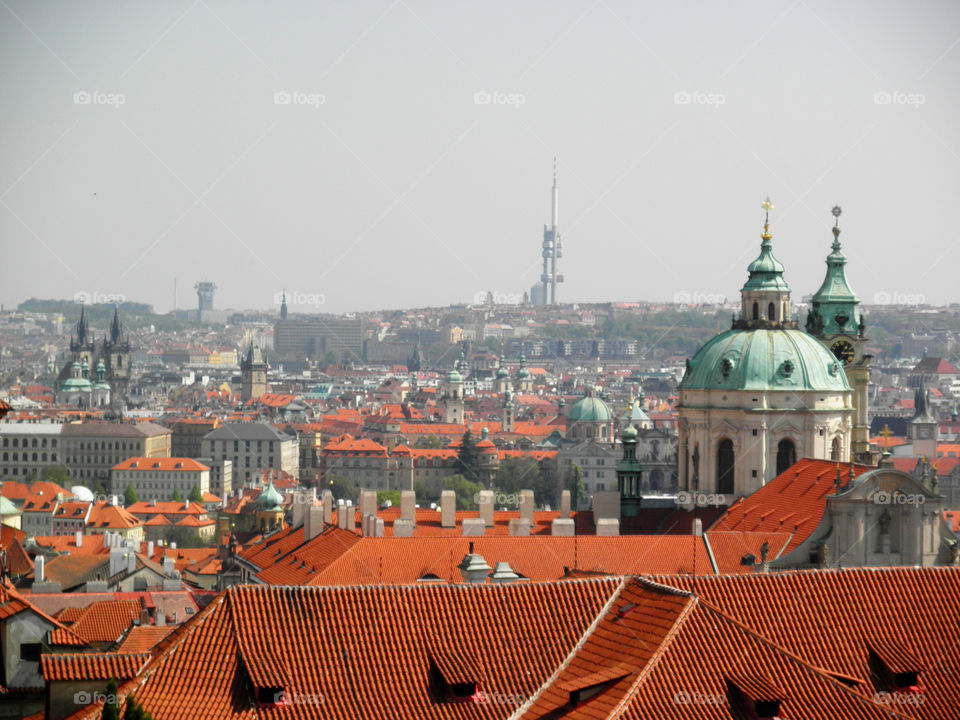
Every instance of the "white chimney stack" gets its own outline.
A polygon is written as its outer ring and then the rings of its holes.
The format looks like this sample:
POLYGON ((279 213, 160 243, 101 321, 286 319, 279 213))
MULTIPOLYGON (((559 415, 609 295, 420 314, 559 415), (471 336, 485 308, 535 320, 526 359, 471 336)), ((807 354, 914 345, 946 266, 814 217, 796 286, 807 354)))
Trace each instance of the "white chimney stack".
POLYGON ((34 580, 35 582, 40 583, 45 582, 44 567, 45 560, 43 555, 38 554, 35 559, 34 580))
POLYGON ((78 530, 75 534, 75 539, 76 547, 78 548, 82 547, 83 537, 83 532, 78 530))
POLYGON ((456 524, 456 497, 453 490, 442 490, 440 506, 441 508, 441 527, 446 528, 453 528, 456 524))
POLYGON ((147 556, 152 559, 154 552, 155 544, 154 546, 154 541, 148 541, 147 546, 147 556))

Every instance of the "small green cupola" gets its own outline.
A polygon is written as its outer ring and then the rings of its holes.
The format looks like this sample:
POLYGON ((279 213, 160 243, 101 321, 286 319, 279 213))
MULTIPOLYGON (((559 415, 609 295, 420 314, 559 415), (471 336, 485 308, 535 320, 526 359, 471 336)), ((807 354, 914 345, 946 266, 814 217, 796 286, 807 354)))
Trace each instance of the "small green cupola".
POLYGON ((271 479, 268 483, 268 486, 262 491, 257 500, 258 505, 260 510, 269 511, 274 511, 282 508, 283 496, 276 490, 271 479))
POLYGON ((623 447, 623 456, 616 469, 619 491, 621 499, 621 514, 626 517, 635 517, 638 513, 641 502, 643 479, 643 469, 636 456, 636 452, 638 433, 637 429, 631 425, 627 425, 620 434, 623 447))
POLYGON ((827 272, 822 285, 812 297, 811 310, 807 317, 806 330, 819 338, 826 338, 842 334, 853 335, 863 333, 863 318, 859 308, 859 300, 849 286, 845 276, 845 266, 847 261, 841 250, 839 220, 842 209, 836 205, 832 211, 836 221, 832 230, 834 237, 831 252, 826 258, 827 272))
POLYGON ((741 328, 774 327, 794 327, 790 317, 790 290, 783 276, 784 267, 772 254, 772 235, 769 222, 769 213, 774 207, 768 196, 760 207, 766 212, 760 254, 748 267, 748 280, 741 289, 742 308, 740 320, 735 321, 735 327, 741 328))

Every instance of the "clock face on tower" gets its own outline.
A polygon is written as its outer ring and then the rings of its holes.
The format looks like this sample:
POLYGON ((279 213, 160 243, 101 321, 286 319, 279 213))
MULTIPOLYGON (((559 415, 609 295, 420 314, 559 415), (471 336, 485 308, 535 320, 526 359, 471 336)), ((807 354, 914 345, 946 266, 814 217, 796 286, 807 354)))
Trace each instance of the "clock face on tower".
POLYGON ((849 365, 853 360, 855 356, 855 349, 848 341, 840 340, 833 344, 830 349, 838 360, 840 360, 845 365, 849 365))

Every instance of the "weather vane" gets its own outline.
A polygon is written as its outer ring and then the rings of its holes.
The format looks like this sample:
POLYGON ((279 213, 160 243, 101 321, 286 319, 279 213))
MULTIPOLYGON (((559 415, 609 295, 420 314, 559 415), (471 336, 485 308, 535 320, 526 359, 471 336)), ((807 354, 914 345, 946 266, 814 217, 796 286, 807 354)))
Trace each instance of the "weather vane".
POLYGON ((842 209, 839 205, 835 205, 831 210, 832 214, 835 218, 835 227, 838 227, 839 223, 839 218, 842 213, 842 209))
POLYGON ((771 201, 769 196, 769 194, 761 205, 761 207, 765 212, 768 218, 770 210, 774 209, 774 206, 771 201))

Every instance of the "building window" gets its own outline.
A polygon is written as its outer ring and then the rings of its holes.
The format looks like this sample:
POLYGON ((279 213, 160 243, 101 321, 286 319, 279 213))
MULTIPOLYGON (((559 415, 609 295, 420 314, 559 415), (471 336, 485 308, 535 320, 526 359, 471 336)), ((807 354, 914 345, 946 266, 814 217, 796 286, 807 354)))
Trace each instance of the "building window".
POLYGON ((725 438, 720 441, 717 450, 717 492, 721 494, 732 494, 734 491, 734 481, 735 455, 732 440, 725 438))
POLYGON ((796 463, 796 451, 795 446, 792 440, 785 438, 778 443, 777 457, 776 474, 779 475, 786 471, 796 463))
POLYGON ((40 661, 41 647, 40 643, 23 643, 20 647, 20 659, 24 661, 38 662, 40 661))

